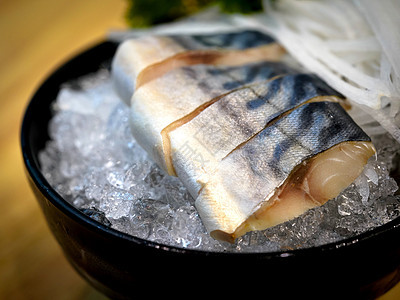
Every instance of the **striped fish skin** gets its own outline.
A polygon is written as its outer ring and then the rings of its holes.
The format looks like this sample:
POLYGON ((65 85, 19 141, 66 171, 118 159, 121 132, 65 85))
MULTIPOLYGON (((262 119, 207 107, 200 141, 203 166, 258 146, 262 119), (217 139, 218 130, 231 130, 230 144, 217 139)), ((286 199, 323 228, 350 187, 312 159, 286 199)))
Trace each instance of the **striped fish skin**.
MULTIPOLYGON (((339 103, 329 102, 313 102, 302 105, 263 130, 241 147, 237 149, 221 161, 216 171, 197 197, 195 205, 205 225, 211 234, 217 238, 230 241, 238 237, 237 229, 263 205, 265 206, 273 196, 277 188, 283 185, 293 170, 309 159, 315 157, 333 147, 347 143, 352 143, 357 148, 359 143, 371 143, 369 138, 348 115, 339 103)), ((373 152, 368 152, 369 157, 373 152)))
MULTIPOLYGON (((167 61, 171 62, 164 68, 159 68, 155 70, 151 76, 157 76, 163 74, 170 68, 178 66, 179 58, 175 55, 191 53, 187 58, 184 54, 180 59, 182 64, 207 63, 207 60, 213 59, 213 55, 196 56, 196 52, 213 51, 217 51, 222 53, 233 51, 243 52, 247 59, 251 61, 251 57, 259 52, 259 56, 263 56, 267 58, 268 49, 262 49, 273 44, 275 48, 280 49, 271 37, 262 33, 254 31, 236 31, 238 32, 220 33, 209 35, 203 35, 191 36, 187 35, 175 36, 158 36, 154 35, 133 39, 126 40, 120 44, 113 59, 111 69, 113 82, 118 93, 122 100, 129 106, 130 100, 136 88, 138 78, 145 69, 167 61), (256 50, 248 53, 252 55, 246 55, 246 50, 256 50)), ((229 61, 223 60, 223 64, 229 64, 229 61)), ((278 50, 277 54, 280 58, 281 53, 278 50)), ((228 56, 228 60, 233 60, 228 56)))
POLYGON ((185 50, 212 49, 220 49, 227 50, 231 49, 238 50, 242 50, 250 48, 263 46, 275 42, 275 40, 270 36, 255 30, 244 30, 237 32, 225 32, 216 34, 206 35, 175 35, 170 37, 185 50))
POLYGON ((196 197, 202 186, 208 181, 209 175, 213 173, 221 160, 237 147, 259 132, 272 121, 287 112, 309 101, 317 101, 343 99, 341 95, 335 91, 315 75, 294 72, 267 81, 259 82, 237 90, 226 95, 204 110, 197 116, 190 121, 169 133, 172 156, 171 160, 177 175, 181 178, 192 195, 196 197))
POLYGON ((294 149, 300 147, 306 158, 311 157, 330 148, 339 143, 347 141, 366 141, 371 142, 370 138, 351 118, 338 103, 326 102, 317 102, 304 105, 295 110, 289 115, 276 122, 275 126, 268 127, 257 135, 256 141, 245 145, 242 150, 244 155, 248 158, 247 162, 251 169, 260 174, 265 165, 269 165, 269 170, 278 176, 282 175, 286 177, 288 173, 292 171, 295 165, 299 164, 298 155, 294 149), (271 140, 271 134, 274 135, 274 148, 268 160, 254 160, 248 159, 259 150, 264 151, 259 147, 268 140, 271 140), (270 132, 277 130, 280 132, 279 137, 270 132))
MULTIPOLYGON (((208 94, 209 99, 256 82, 263 82, 265 81, 281 75, 298 73, 297 70, 285 64, 278 62, 257 62, 239 66, 221 66, 199 65, 183 67, 170 72, 165 76, 175 76, 173 75, 181 72, 188 82, 193 81, 197 88, 203 92, 208 94)), ((202 99, 201 103, 205 103, 202 99)))
POLYGON ((174 175, 170 170, 165 161, 165 157, 162 132, 166 127, 191 113, 214 98, 241 86, 268 79, 285 73, 295 73, 295 70, 281 63, 267 62, 254 63, 238 67, 224 67, 204 65, 189 66, 171 71, 140 88, 133 94, 131 105, 131 123, 133 135, 139 143, 150 155, 155 162, 169 174, 174 175))

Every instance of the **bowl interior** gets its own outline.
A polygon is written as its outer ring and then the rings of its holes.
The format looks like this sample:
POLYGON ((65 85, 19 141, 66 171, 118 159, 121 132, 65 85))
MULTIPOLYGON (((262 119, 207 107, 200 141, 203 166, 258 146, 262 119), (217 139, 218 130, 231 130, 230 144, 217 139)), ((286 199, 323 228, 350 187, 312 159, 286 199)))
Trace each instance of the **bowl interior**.
MULTIPOLYGON (((23 155, 27 170, 30 174, 33 181, 59 208, 68 212, 72 217, 77 218, 98 230, 99 228, 109 234, 117 235, 125 239, 140 241, 142 240, 128 235, 109 228, 97 222, 73 207, 68 203, 48 184, 40 170, 40 164, 38 158, 39 151, 45 147, 46 143, 49 139, 49 135, 47 129, 49 121, 53 114, 51 107, 53 102, 56 98, 63 83, 74 80, 80 77, 97 71, 101 68, 110 67, 111 60, 119 44, 112 42, 103 42, 74 57, 60 67, 53 73, 47 79, 39 88, 30 102, 26 110, 21 130, 21 143, 23 155)), ((399 226, 400 218, 397 219, 377 228, 357 236, 334 243, 313 248, 322 249, 335 249, 347 245, 352 245, 361 241, 386 232, 394 228, 399 226)), ((317 250, 310 248, 296 250, 284 251, 286 253, 299 254, 317 250)), ((276 253, 270 253, 271 256, 280 256, 281 252, 276 253)), ((181 249, 183 251, 191 251, 193 250, 181 249)), ((157 243, 153 244, 157 246, 161 245, 157 243)), ((171 247, 171 249, 179 249, 175 247, 171 247)), ((162 246, 168 248, 167 244, 162 246)))

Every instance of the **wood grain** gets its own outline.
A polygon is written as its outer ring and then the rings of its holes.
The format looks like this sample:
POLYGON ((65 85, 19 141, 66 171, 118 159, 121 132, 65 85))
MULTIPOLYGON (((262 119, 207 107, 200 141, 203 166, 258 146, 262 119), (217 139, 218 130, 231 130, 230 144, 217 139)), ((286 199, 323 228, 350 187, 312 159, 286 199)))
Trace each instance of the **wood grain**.
MULTIPOLYGON (((0 299, 104 299, 104 297, 92 289, 69 265, 48 229, 41 212, 29 188, 24 174, 19 143, 19 130, 23 113, 29 99, 41 82, 59 65, 80 51, 103 39, 109 30, 125 28, 124 15, 127 3, 122 0, 0 0, 0 177, 0 299)), ((400 285, 383 296, 381 300, 400 299, 400 285)))
POLYGON ((92 289, 69 265, 48 229, 43 217, 27 183, 24 173, 19 143, 19 133, 22 115, 29 99, 41 82, 59 65, 83 49, 103 39, 109 30, 125 28, 124 17, 126 2, 122 0, 7 0, 0 0, 0 7, 0 123, 0 283, 0 299, 103 299, 101 295, 92 289))

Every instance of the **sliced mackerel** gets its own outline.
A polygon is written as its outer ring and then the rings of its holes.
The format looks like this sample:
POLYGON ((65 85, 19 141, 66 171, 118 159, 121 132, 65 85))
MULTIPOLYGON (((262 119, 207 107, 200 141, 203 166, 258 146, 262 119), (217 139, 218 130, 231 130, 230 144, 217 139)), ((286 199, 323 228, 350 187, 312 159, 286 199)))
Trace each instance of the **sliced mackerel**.
POLYGON ((260 63, 253 63, 242 66, 229 67, 201 65, 188 66, 173 70, 143 86, 133 94, 131 106, 131 118, 133 133, 138 142, 150 155, 155 162, 170 175, 176 175, 171 163, 166 161, 170 156, 168 152, 168 131, 179 126, 215 102, 226 93, 230 93, 247 85, 257 82, 263 82, 279 76, 298 72, 282 63, 270 62, 262 62, 260 63))
POLYGON ((218 99, 215 103, 184 120, 179 120, 179 127, 175 128, 175 122, 163 130, 163 142, 167 165, 185 184, 195 198, 202 186, 208 181, 210 176, 218 166, 220 161, 239 146, 247 141, 277 118, 303 104, 312 101, 329 101, 344 102, 343 97, 315 75, 298 73, 276 77, 270 81, 258 82, 232 92, 218 99))
POLYGON ((211 234, 218 239, 231 241, 248 231, 263 229, 298 216, 307 210, 323 203, 336 196, 360 174, 367 161, 374 152, 370 139, 355 123, 338 103, 328 102, 314 102, 304 104, 267 127, 246 143, 231 153, 221 161, 216 170, 201 190, 195 204, 203 222, 211 234))
POLYGON ((112 76, 114 84, 122 100, 129 105, 134 91, 140 86, 160 76, 173 69, 188 65, 201 64, 226 65, 238 65, 265 60, 276 61, 280 59, 285 52, 270 36, 253 30, 222 33, 208 35, 197 35, 193 36, 187 35, 163 36, 152 35, 124 41, 118 48, 112 63, 112 76))
POLYGON ((370 139, 345 111, 346 100, 316 76, 309 74, 302 74, 279 61, 286 52, 268 36, 255 31, 238 32, 198 36, 150 36, 124 42, 120 46, 112 64, 112 76, 118 92, 123 100, 131 106, 131 119, 133 135, 157 164, 169 174, 178 176, 195 199, 195 205, 205 226, 213 237, 231 242, 248 231, 264 229, 298 216, 306 211, 335 197, 358 177, 367 161, 376 152, 370 139))

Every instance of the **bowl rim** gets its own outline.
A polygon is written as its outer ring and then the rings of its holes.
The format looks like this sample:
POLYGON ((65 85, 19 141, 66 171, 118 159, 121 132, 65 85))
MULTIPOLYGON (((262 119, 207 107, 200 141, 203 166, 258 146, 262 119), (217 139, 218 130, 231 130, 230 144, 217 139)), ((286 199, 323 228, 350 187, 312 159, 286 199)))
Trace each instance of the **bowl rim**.
MULTIPOLYGON (((32 111, 32 107, 39 105, 41 93, 46 87, 54 76, 64 74, 67 67, 71 67, 79 61, 86 55, 100 52, 104 50, 104 47, 117 47, 118 42, 105 40, 101 40, 72 55, 52 70, 38 86, 28 101, 24 111, 20 131, 20 146, 26 173, 28 174, 31 180, 47 200, 63 213, 77 222, 85 225, 90 231, 113 238, 122 239, 128 242, 132 242, 138 245, 144 246, 171 252, 183 253, 195 255, 236 256, 258 256, 262 255, 269 258, 278 258, 283 259, 294 256, 313 256, 354 246, 358 246, 371 240, 386 234, 395 229, 400 229, 400 216, 384 224, 352 237, 321 245, 296 249, 266 252, 246 252, 235 251, 231 252, 211 251, 189 248, 184 248, 152 241, 130 235, 107 226, 93 219, 82 212, 63 198, 48 182, 40 170, 38 160, 34 155, 29 140, 30 126, 34 117, 32 111)), ((46 120, 47 125, 49 120, 46 120)))

